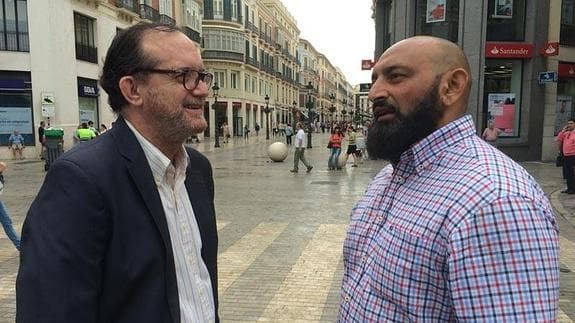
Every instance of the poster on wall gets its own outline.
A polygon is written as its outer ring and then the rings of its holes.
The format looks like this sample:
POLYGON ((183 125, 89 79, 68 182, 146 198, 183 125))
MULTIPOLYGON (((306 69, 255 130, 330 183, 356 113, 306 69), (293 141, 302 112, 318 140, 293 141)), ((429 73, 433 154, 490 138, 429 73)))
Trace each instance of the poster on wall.
POLYGON ((0 134, 12 134, 14 129, 18 130, 22 134, 33 134, 32 119, 31 112, 31 108, 21 107, 4 107, 0 109, 0 134))
POLYGON ((445 8, 446 0, 427 0, 426 22, 429 23, 441 22, 445 21, 445 15, 446 17, 445 8))
POLYGON ((79 110, 80 116, 80 123, 87 123, 90 121, 94 121, 95 119, 95 111, 93 110, 79 110))
POLYGON ((556 117, 554 133, 555 136, 560 132, 567 123, 568 120, 572 118, 573 114, 573 97, 569 96, 557 96, 556 107, 556 117))
POLYGON ((488 120, 494 120, 494 126, 502 131, 500 136, 514 136, 515 126, 515 93, 490 93, 488 96, 488 120))
POLYGON ((493 15, 493 17, 498 18, 509 18, 509 19, 513 17, 513 0, 494 0, 495 2, 495 11, 493 15))

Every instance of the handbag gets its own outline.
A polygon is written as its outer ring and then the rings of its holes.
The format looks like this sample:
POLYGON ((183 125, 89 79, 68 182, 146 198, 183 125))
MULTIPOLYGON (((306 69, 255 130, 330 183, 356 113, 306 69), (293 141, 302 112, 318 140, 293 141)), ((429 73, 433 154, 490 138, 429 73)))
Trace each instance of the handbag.
POLYGON ((558 154, 560 155, 557 155, 555 164, 557 168, 558 167, 562 167, 564 162, 564 156, 562 154, 558 154))
POLYGON ((327 148, 331 149, 332 147, 332 143, 330 140, 327 145, 327 148))

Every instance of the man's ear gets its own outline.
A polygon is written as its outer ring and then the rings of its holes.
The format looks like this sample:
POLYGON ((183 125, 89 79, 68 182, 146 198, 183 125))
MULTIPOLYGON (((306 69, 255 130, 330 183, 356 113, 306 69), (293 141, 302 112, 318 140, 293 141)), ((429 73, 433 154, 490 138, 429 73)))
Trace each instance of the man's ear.
POLYGON ((469 75, 465 70, 461 68, 457 68, 444 74, 442 78, 441 83, 439 97, 442 104, 447 107, 454 105, 457 102, 465 98, 469 82, 469 75))
POLYGON ((132 76, 125 76, 120 79, 119 83, 119 87, 121 92, 125 99, 129 104, 138 106, 142 104, 141 88, 140 88, 138 83, 136 79, 132 76))

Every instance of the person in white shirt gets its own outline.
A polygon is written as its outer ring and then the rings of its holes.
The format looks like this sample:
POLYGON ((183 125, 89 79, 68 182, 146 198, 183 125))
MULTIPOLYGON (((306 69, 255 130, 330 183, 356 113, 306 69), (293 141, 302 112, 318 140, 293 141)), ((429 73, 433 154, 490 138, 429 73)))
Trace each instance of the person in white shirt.
POLYGON ((295 138, 295 143, 294 164, 294 168, 290 172, 294 173, 298 173, 298 168, 300 159, 307 169, 306 172, 308 173, 312 170, 313 166, 306 160, 305 155, 306 138, 305 133, 300 122, 296 123, 296 130, 297 130, 295 138))

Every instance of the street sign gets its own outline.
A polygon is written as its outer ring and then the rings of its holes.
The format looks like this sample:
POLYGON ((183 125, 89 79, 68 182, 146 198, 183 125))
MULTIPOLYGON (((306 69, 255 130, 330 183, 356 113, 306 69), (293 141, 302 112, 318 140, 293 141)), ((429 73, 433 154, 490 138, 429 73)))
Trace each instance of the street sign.
POLYGON ((558 77, 558 73, 554 71, 548 71, 544 72, 540 72, 539 75, 539 79, 538 77, 539 84, 557 82, 558 77))

